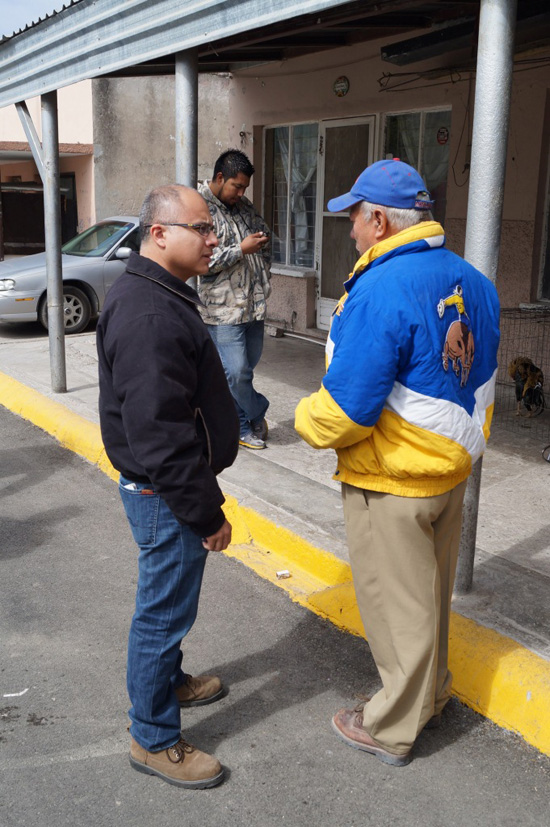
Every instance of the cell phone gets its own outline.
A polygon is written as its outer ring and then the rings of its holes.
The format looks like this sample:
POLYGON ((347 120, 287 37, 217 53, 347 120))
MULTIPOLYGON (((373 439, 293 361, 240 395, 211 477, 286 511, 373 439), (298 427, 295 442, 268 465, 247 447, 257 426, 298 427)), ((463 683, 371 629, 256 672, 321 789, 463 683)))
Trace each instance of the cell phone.
POLYGON ((261 236, 267 238, 269 238, 269 234, 265 232, 261 232, 261 236))

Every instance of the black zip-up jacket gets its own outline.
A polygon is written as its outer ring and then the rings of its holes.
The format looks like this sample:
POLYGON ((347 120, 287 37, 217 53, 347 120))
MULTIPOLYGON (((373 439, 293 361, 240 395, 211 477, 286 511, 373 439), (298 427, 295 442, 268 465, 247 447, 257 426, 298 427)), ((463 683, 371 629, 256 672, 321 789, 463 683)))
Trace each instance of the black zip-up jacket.
POLYGON ((239 421, 217 350, 196 308, 200 300, 193 289, 148 258, 132 252, 125 271, 109 291, 97 328, 100 397, 99 404, 101 432, 107 455, 114 467, 130 480, 147 483, 164 499, 178 520, 203 538, 216 533, 225 521, 221 508, 224 498, 216 479, 217 474, 234 462, 238 449, 239 421))

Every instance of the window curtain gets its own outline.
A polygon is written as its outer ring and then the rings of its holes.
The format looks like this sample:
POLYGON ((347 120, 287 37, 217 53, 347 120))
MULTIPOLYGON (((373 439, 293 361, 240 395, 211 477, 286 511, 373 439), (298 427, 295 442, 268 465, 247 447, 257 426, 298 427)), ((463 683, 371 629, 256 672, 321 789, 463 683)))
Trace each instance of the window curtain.
MULTIPOLYGON (((289 129, 277 129, 275 136, 275 153, 280 156, 282 169, 284 173, 287 187, 290 187, 290 223, 288 220, 286 203, 281 198, 279 210, 281 223, 285 223, 289 230, 289 223, 293 230, 291 236, 294 240, 287 263, 296 264, 299 256, 305 255, 308 251, 308 243, 313 240, 311 234, 312 227, 308 225, 308 215, 305 191, 316 175, 317 167, 317 152, 312 150, 310 140, 301 140, 303 131, 309 129, 302 137, 306 138, 311 137, 311 125, 289 129), (292 158, 290 164, 290 140, 292 140, 292 158)), ((314 130, 316 135, 316 126, 312 125, 314 130)))

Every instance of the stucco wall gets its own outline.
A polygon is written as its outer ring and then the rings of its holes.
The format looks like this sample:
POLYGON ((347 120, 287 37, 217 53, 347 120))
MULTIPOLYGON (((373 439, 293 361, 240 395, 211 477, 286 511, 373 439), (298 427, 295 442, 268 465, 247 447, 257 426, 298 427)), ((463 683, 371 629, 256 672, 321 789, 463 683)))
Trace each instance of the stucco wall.
MULTIPOLYGON (((61 143, 82 143, 91 144, 93 140, 92 99, 92 82, 88 80, 58 90, 58 113, 59 139, 61 143)), ((27 140, 18 115, 14 105, 1 109, 0 126, 0 141, 23 141, 27 140)), ((39 136, 41 138, 41 109, 40 98, 36 97, 26 102, 28 108, 39 136)))
POLYGON ((173 85, 163 78, 126 79, 101 79, 93 81, 93 108, 95 128, 94 143, 94 170, 96 209, 98 218, 116 214, 137 214, 145 194, 152 186, 170 182, 174 149, 173 136, 174 126, 171 96, 173 85))
MULTIPOLYGON (((95 131, 94 150, 94 167, 97 215, 102 216, 118 213, 137 214, 146 193, 155 186, 175 182, 175 154, 174 131, 175 123, 174 78, 167 76, 147 78, 101 79, 93 81, 93 104, 95 131)), ((238 137, 238 125, 228 116, 233 95, 230 77, 222 75, 205 76, 201 75, 199 81, 198 179, 210 177, 214 162, 220 153, 234 144, 238 137)))
POLYGON ((24 162, 20 163, 0 164, 0 181, 7 182, 12 179, 20 176, 23 181, 40 181, 37 169, 33 162, 24 162))

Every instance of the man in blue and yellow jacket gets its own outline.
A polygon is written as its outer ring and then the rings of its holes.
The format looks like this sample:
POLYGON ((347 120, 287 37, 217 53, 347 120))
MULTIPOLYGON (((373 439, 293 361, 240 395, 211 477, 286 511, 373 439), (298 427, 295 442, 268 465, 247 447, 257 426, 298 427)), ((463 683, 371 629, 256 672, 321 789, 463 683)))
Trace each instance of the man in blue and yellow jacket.
POLYGON ((451 676, 447 664, 450 605, 459 546, 464 489, 473 465, 484 451, 492 417, 499 336, 499 303, 494 285, 461 258, 446 249, 443 227, 432 219, 430 194, 415 169, 395 158, 373 164, 360 175, 350 192, 328 202, 330 212, 350 210, 351 234, 360 256, 335 310, 327 345, 328 370, 319 391, 300 401, 296 411, 296 430, 314 448, 335 448, 339 462, 334 478, 341 481, 346 530, 357 599, 365 630, 383 686, 362 708, 340 710, 333 718, 333 728, 348 744, 373 754, 388 764, 407 765, 416 737, 426 725, 436 726, 450 696, 451 676))

